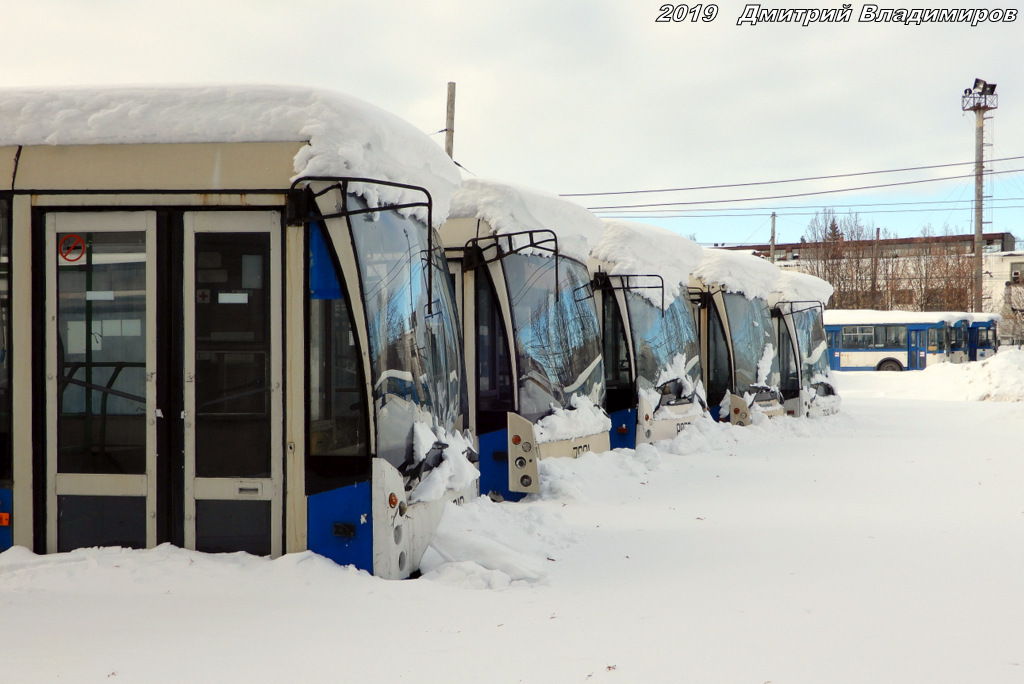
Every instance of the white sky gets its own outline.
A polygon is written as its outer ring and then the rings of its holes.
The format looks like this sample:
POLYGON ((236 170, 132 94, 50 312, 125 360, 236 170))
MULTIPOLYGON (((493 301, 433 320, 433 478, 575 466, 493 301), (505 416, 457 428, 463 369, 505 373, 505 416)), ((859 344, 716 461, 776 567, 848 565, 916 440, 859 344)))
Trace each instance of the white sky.
MULTIPOLYGON (((404 117, 427 134, 443 129, 447 81, 457 82, 455 160, 474 175, 562 193, 685 187, 756 182, 974 161, 974 114, 961 112, 960 95, 976 76, 998 84, 999 105, 988 127, 994 138, 988 158, 1024 156, 1024 133, 1018 125, 1024 92, 1023 16, 1013 23, 924 25, 858 23, 862 2, 853 3, 853 20, 841 24, 736 26, 745 3, 725 1, 713 22, 655 23, 662 1, 604 0, 431 1, 187 0, 159 4, 117 0, 36 0, 6 7, 0 29, 0 85, 24 87, 75 84, 289 83, 326 87, 358 96, 404 117)), ((882 202, 942 201, 950 204, 874 207, 900 213, 859 213, 866 223, 915 235, 923 224, 971 232, 972 178, 879 191, 712 207, 729 218, 642 218, 708 242, 768 241, 770 211, 776 210, 779 241, 798 241, 816 207, 882 202), (749 217, 738 207, 760 207, 749 217)), ((917 172, 657 196, 591 197, 576 200, 589 206, 766 196, 969 174, 971 165, 917 172)), ((985 229, 1023 233, 1024 212, 1002 207, 1024 206, 1024 175, 1006 172, 991 187, 994 224, 985 229)), ((786 3, 765 8, 841 7, 841 3, 786 3)), ((1023 159, 992 164, 997 172, 1024 168, 1023 159)), ((978 5, 935 1, 919 6, 929 9, 978 5)), ((916 6, 878 2, 883 7, 916 6)))

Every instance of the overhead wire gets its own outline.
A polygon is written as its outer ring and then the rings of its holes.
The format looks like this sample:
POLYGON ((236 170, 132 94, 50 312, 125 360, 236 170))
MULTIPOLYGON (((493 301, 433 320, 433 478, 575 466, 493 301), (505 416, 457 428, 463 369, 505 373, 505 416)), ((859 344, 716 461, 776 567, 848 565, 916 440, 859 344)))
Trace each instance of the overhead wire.
MULTIPOLYGON (((973 165, 975 161, 970 161, 880 170, 797 178, 775 180, 676 188, 627 190, 619 191, 575 193, 559 193, 564 197, 609 196, 613 195, 650 194, 702 190, 735 188, 834 179, 861 176, 945 168, 956 166, 973 165)), ((1024 155, 989 160, 990 163, 1024 159, 1024 155)))
MULTIPOLYGON (((605 211, 619 209, 632 209, 666 207, 702 205, 786 199, 879 189, 912 185, 934 182, 972 178, 974 174, 951 176, 929 179, 922 179, 839 189, 811 191, 781 195, 726 199, 712 200, 697 200, 681 202, 670 202, 599 206, 587 208, 592 211, 605 211)), ((1013 169, 1002 171, 990 171, 985 173, 986 176, 1024 172, 1024 169, 1013 169)))

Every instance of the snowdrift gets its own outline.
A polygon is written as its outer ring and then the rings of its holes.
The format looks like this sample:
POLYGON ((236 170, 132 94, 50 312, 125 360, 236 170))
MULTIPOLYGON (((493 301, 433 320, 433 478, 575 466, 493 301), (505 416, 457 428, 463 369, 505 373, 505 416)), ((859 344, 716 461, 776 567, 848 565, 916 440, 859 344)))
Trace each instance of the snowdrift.
POLYGON ((923 370, 898 373, 883 373, 868 371, 847 371, 833 372, 841 395, 862 395, 867 392, 877 396, 905 399, 919 399, 943 401, 978 401, 1019 402, 1024 401, 1024 350, 1005 350, 983 361, 961 364, 942 363, 930 366, 923 370))

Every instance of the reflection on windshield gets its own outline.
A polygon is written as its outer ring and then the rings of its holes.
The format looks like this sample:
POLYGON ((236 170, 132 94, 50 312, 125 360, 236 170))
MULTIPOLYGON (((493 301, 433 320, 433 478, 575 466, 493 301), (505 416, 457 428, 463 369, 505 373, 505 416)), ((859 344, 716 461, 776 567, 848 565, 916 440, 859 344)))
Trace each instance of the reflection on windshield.
POLYGON ((568 409, 572 394, 584 395, 600 406, 604 402, 603 371, 598 315, 593 298, 584 298, 590 293, 588 274, 583 264, 558 256, 559 297, 555 295, 555 259, 549 256, 521 254, 505 256, 503 263, 511 303, 516 351, 519 367, 520 414, 534 422, 551 412, 552 405, 568 409))
POLYGON ((826 375, 828 371, 827 341, 822 319, 821 310, 817 307, 793 313, 800 349, 804 384, 808 384, 816 375, 826 375))
POLYGON ((702 374, 696 330, 689 304, 681 298, 675 299, 665 311, 640 294, 630 290, 626 294, 637 365, 638 391, 648 391, 667 384, 674 380, 685 380, 676 384, 672 392, 662 394, 662 403, 685 397, 696 385, 702 374), (683 356, 680 364, 679 354, 683 356))
MULTIPOLYGON (((464 393, 461 340, 456 333, 454 294, 436 233, 434 254, 428 255, 428 228, 415 218, 402 216, 395 209, 350 216, 365 303, 378 429, 377 454, 399 468, 411 456, 412 426, 417 421, 452 431, 459 423, 464 393), (428 316, 427 269, 433 269, 433 314, 428 316)), ((366 209, 366 203, 358 196, 348 195, 349 210, 366 209)))
POLYGON ((771 386, 779 386, 779 372, 777 356, 772 353, 770 371, 765 378, 758 378, 758 366, 764 357, 767 349, 772 343, 773 329, 769 310, 765 302, 759 298, 749 300, 740 293, 728 293, 724 295, 725 305, 731 333, 735 367, 735 393, 740 394, 752 391, 750 386, 764 384, 771 386))

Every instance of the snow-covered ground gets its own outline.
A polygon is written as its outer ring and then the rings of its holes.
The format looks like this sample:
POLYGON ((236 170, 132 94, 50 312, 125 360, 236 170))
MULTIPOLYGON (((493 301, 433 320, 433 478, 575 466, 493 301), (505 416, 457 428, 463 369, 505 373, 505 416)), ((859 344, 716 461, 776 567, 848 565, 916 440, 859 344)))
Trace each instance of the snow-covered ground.
POLYGON ((305 552, 271 561, 242 555, 214 556, 167 547, 146 551, 105 549, 39 557, 18 547, 0 555, 0 681, 10 682, 370 682, 1021 682, 1024 674, 1024 353, 1015 350, 978 364, 936 367, 919 373, 839 373, 842 413, 821 419, 778 419, 743 428, 705 423, 688 429, 671 444, 545 462, 543 494, 519 504, 478 501, 448 510, 422 579, 398 582, 380 580, 305 552))

